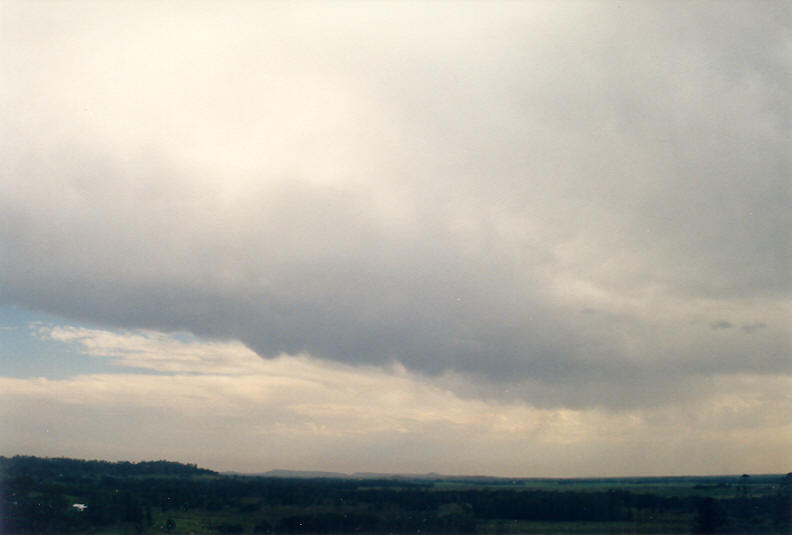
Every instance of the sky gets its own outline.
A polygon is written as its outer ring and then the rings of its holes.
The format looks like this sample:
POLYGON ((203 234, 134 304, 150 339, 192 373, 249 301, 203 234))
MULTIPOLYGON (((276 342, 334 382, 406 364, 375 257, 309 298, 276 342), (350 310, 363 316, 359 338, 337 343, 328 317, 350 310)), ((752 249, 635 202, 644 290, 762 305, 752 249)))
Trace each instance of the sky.
POLYGON ((787 2, 466 2, 26 2, 0 1, 0 453, 122 460, 167 459, 244 472, 284 469, 565 477, 644 475, 786 473, 792 468, 792 11, 787 2))

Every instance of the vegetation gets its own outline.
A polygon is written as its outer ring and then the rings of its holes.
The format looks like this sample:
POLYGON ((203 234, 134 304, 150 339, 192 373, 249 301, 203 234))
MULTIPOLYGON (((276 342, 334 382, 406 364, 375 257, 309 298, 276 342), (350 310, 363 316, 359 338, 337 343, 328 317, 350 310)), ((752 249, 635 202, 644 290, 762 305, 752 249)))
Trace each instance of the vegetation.
POLYGON ((514 534, 521 533, 593 534, 600 533, 791 533, 792 475, 690 478, 594 479, 553 480, 437 477, 364 479, 315 478, 291 479, 255 476, 223 475, 191 465, 162 461, 136 463, 19 457, 0 457, 0 534, 125 533, 221 534, 228 533, 317 534, 370 533, 514 534))

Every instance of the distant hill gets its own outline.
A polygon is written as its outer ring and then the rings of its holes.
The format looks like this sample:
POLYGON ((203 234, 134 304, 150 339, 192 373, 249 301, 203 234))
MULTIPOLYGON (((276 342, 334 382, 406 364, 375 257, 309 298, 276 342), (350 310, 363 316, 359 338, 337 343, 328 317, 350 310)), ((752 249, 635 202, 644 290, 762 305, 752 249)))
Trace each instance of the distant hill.
POLYGON ((266 472, 249 473, 225 472, 229 474, 279 478, 309 479, 316 478, 347 479, 358 480, 409 480, 432 481, 459 481, 482 482, 495 482, 499 481, 510 482, 516 478, 505 478, 493 476, 472 475, 468 476, 462 476, 446 475, 433 472, 427 473, 394 473, 362 472, 346 473, 327 471, 290 470, 282 469, 274 469, 266 472))
MULTIPOLYGON (((291 479, 313 479, 382 480, 428 482, 444 482, 476 485, 517 486, 528 486, 553 484, 560 487, 577 486, 581 485, 595 487, 605 486, 636 487, 674 484, 679 485, 700 484, 738 485, 741 481, 740 475, 677 476, 600 477, 586 478, 552 478, 506 477, 479 475, 449 475, 432 472, 420 474, 416 473, 394 473, 360 472, 348 473, 325 471, 274 469, 266 472, 249 473, 223 472, 229 475, 291 479)), ((778 479, 779 474, 756 474, 751 476, 751 484, 763 484, 778 479)))
MULTIPOLYGON (((517 485, 552 484, 560 486, 588 485, 593 486, 634 486, 668 484, 697 484, 702 485, 711 484, 730 485, 745 484, 741 475, 614 477, 588 478, 542 478, 504 477, 480 475, 447 475, 434 472, 426 473, 395 473, 361 472, 347 473, 328 471, 275 469, 264 472, 253 473, 225 471, 223 475, 292 479, 388 480, 404 482, 408 481, 425 482, 449 482, 478 485, 517 485)), ((49 478, 57 478, 67 476, 107 476, 116 477, 139 476, 167 476, 220 475, 218 472, 191 464, 163 460, 134 462, 124 461, 87 460, 67 458, 52 458, 17 455, 13 457, 0 456, 0 476, 13 477, 22 475, 49 478)), ((779 479, 780 474, 755 474, 750 476, 750 484, 763 484, 779 479)))
POLYGON ((381 480, 386 479, 409 480, 445 480, 462 479, 466 480, 470 479, 479 478, 489 480, 499 479, 499 478, 484 476, 449 476, 436 473, 416 474, 383 473, 371 472, 363 472, 347 473, 327 471, 294 470, 278 469, 274 469, 266 472, 247 473, 231 472, 224 472, 228 474, 267 477, 273 478, 306 479, 320 478, 341 479, 364 480, 381 480))
POLYGON ((114 462, 99 460, 87 460, 64 458, 47 458, 28 456, 22 456, 6 457, 0 456, 0 474, 6 477, 12 477, 21 475, 41 478, 84 477, 111 476, 109 477, 148 476, 201 475, 217 474, 217 472, 198 467, 194 464, 187 464, 163 460, 153 461, 130 462, 126 461, 114 462))
POLYGON ((324 478, 347 479, 355 477, 345 473, 324 471, 283 470, 285 469, 274 469, 266 472, 253 474, 254 475, 265 477, 284 478, 324 478))

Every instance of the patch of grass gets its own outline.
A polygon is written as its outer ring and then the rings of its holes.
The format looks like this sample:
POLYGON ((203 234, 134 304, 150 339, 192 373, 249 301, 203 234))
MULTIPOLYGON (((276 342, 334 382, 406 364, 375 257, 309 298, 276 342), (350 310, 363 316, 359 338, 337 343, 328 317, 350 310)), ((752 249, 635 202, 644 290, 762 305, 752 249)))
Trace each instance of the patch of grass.
POLYGON ((653 535, 676 533, 688 533, 691 521, 689 517, 680 515, 637 521, 599 522, 534 522, 503 520, 488 521, 479 526, 478 533, 486 535, 545 535, 551 533, 555 535, 653 535))

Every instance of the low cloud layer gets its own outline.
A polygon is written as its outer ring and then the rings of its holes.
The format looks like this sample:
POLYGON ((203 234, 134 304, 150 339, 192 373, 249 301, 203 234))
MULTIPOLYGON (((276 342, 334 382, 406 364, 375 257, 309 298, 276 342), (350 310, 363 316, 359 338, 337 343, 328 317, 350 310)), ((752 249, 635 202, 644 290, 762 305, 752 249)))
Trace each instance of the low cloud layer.
POLYGON ((567 476, 705 474, 778 472, 786 465, 792 429, 789 419, 791 379, 765 376, 719 377, 706 388, 708 394, 691 403, 678 400, 663 407, 623 410, 541 408, 525 403, 466 399, 402 368, 383 369, 334 364, 304 356, 285 356, 264 360, 237 342, 211 343, 148 332, 120 332, 64 326, 38 326, 37 335, 92 356, 116 363, 117 373, 88 374, 57 380, 0 377, 0 452, 134 460, 160 458, 180 459, 223 470, 262 471, 276 467, 348 471, 430 472, 538 476, 567 476))
POLYGON ((109 326, 190 332, 207 339, 240 342, 266 359, 289 354, 360 366, 403 366, 469 398, 523 400, 540 407, 634 409, 700 397, 714 381, 790 375, 791 119, 788 104, 792 63, 789 10, 782 3, 672 4, 603 4, 338 4, 234 3, 185 11, 176 6, 10 3, 5 7, 0 40, 4 86, 0 91, 4 122, 0 145, 0 298, 2 302, 109 326))

